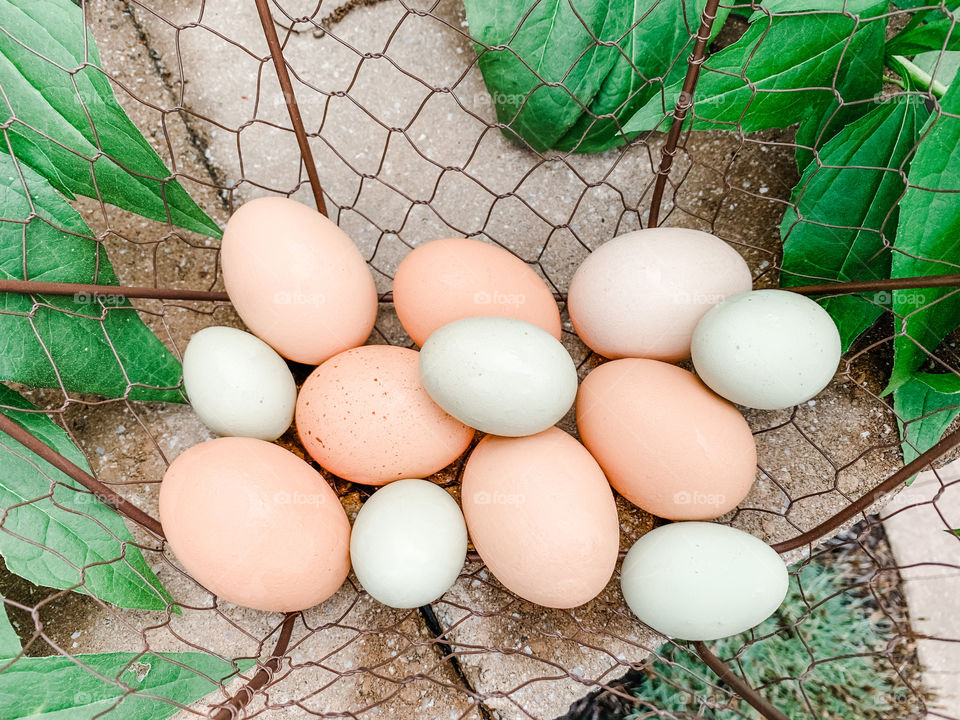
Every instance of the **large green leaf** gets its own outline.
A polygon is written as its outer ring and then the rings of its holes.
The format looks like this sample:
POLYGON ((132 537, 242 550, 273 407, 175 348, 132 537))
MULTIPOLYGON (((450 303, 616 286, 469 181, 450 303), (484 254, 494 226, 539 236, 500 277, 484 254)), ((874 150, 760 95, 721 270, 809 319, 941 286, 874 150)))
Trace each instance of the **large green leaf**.
MULTIPOLYGON (((144 400, 183 401, 177 388, 181 375, 180 363, 144 324, 130 303, 119 296, 98 299, 87 296, 32 296, 0 292, 0 380, 14 381, 37 387, 65 387, 68 391, 144 400)), ((117 284, 117 278, 104 251, 78 213, 41 176, 5 154, 0 154, 0 278, 79 283, 117 284)))
MULTIPOLYGON (((159 610, 169 608, 173 600, 148 566, 121 517, 71 478, 47 463, 5 434, 0 433, 0 551, 9 570, 36 584, 61 589, 75 589, 122 607, 159 610)), ((89 469, 83 456, 64 430, 11 389, 0 384, 0 411, 49 446, 83 469, 89 469)))
MULTIPOLYGON (((737 129, 748 132, 772 128, 785 128, 807 118, 814 108, 822 108, 837 99, 834 87, 838 78, 849 72, 862 74, 861 81, 878 91, 882 80, 882 52, 886 21, 881 18, 869 20, 851 18, 837 12, 771 16, 758 13, 744 35, 735 43, 710 57, 705 63, 696 91, 692 127, 702 129, 737 129)), ((640 109, 626 124, 625 131, 632 133, 668 127, 674 103, 682 88, 682 80, 640 109)), ((843 5, 838 1, 833 3, 838 9, 843 5)))
POLYGON ((464 0, 471 36, 477 41, 478 63, 493 99, 499 121, 536 150, 549 149, 565 134, 594 99, 621 53, 615 46, 601 45, 596 41, 616 42, 631 28, 632 4, 621 0, 529 0, 521 3, 514 0, 464 0))
POLYGON ((125 653, 81 654, 71 658, 61 656, 20 658, 0 672, 0 717, 21 720, 88 720, 95 718, 106 720, 165 720, 181 708, 208 695, 239 672, 247 671, 255 662, 251 660, 227 661, 205 653, 125 653))
POLYGON ((960 51, 932 51, 917 54, 913 59, 914 64, 932 77, 935 81, 947 86, 952 83, 960 67, 960 51))
POLYGON ((222 235, 218 227, 190 198, 116 101, 110 82, 99 66, 101 62, 94 39, 84 28, 83 11, 69 0, 0 0, 0 73, 4 90, 0 100, 0 117, 7 127, 0 151, 9 151, 48 178, 60 192, 96 198, 143 216, 216 237, 222 235))
MULTIPOLYGON (((892 277, 925 276, 960 272, 960 83, 954 83, 941 101, 940 111, 931 118, 931 124, 919 145, 908 175, 909 187, 902 201, 891 271, 892 277)), ((960 292, 953 288, 930 288, 893 291, 893 305, 898 333, 894 342, 894 364, 887 392, 894 390, 908 380, 948 334, 960 324, 960 292)))
MULTIPOLYGON (((782 286, 796 286, 824 280, 849 281, 883 279, 889 277, 891 259, 889 247, 897 225, 896 205, 905 189, 903 175, 928 113, 918 96, 893 98, 846 127, 827 143, 819 153, 819 163, 810 163, 795 189, 781 225, 781 235, 784 241, 781 280, 782 286)), ((837 323, 844 351, 881 316, 884 310, 883 298, 869 300, 854 294, 822 299, 821 303, 837 323)))
POLYGON ((11 624, 6 609, 6 605, 0 596, 0 659, 14 657, 20 653, 21 649, 21 644, 18 635, 11 624))
POLYGON ((931 10, 916 17, 917 22, 912 22, 902 31, 891 39, 887 45, 887 53, 894 55, 912 55, 926 51, 960 50, 960 23, 938 10, 931 10))
POLYGON ((938 442, 951 422, 960 414, 960 376, 952 374, 917 373, 914 377, 898 387, 894 394, 894 406, 902 439, 902 449, 905 463, 909 463, 938 442))
MULTIPOLYGON (((693 47, 706 0, 687 0, 680 2, 669 0, 636 0, 633 5, 629 31, 616 41, 620 53, 589 107, 555 145, 558 149, 582 152, 598 152, 623 144, 629 138, 621 132, 622 124, 653 96, 685 75, 687 68, 687 59, 693 47)), ((729 14, 729 8, 720 8, 713 24, 712 35, 718 33, 729 14)))

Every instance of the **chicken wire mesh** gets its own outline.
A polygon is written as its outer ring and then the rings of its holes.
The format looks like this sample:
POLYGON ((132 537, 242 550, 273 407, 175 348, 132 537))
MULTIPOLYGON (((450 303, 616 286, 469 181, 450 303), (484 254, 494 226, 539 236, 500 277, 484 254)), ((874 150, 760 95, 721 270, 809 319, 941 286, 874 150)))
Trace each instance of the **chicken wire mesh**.
MULTIPOLYGON (((748 60, 738 73, 702 63, 701 83, 712 74, 743 80, 748 100, 701 98, 684 87, 679 106, 714 129, 670 123, 675 98, 662 76, 643 77, 634 94, 652 91, 662 102, 656 126, 601 154, 548 149, 506 135, 536 91, 578 92, 564 84, 574 64, 519 98, 499 97, 485 85, 478 58, 510 47, 483 45, 459 1, 264 2, 291 76, 290 89, 280 87, 255 2, 83 0, 79 7, 90 38, 76 31, 77 65, 3 27, 5 48, 44 60, 39 93, 59 97, 88 121, 86 147, 51 135, 46 120, 21 105, 12 64, 3 65, 4 149, 12 164, 5 192, 26 199, 27 211, 2 217, 2 265, 6 281, 114 283, 141 288, 159 288, 152 300, 130 292, 65 295, 26 287, 3 294, 3 379, 11 381, 0 408, 119 495, 155 518, 157 485, 173 456, 211 436, 186 405, 173 402, 179 385, 150 382, 158 368, 149 339, 118 347, 118 325, 137 315, 178 357, 193 331, 212 324, 241 325, 221 292, 216 239, 184 229, 169 179, 176 179, 220 226, 240 203, 275 193, 313 203, 310 178, 288 110, 296 100, 329 213, 363 250, 384 296, 371 342, 410 345, 386 295, 398 263, 412 247, 442 236, 478 237, 499 244, 532 265, 562 300, 572 273, 590 250, 617 234, 658 223, 708 230, 728 241, 749 262, 757 288, 779 286, 783 263, 781 218, 793 209, 797 224, 826 224, 799 213, 797 150, 808 149, 817 167, 890 174, 908 192, 907 159, 928 131, 919 132, 899 162, 881 166, 823 162, 824 133, 798 138, 796 126, 752 130, 747 108, 784 92, 753 81, 748 60), (125 166, 134 183, 161 182, 161 212, 145 219, 115 207, 116 177, 98 174, 114 139, 93 111, 88 77, 104 80, 171 173, 125 166), (34 148, 45 143, 53 160, 86 163, 89 191, 71 202, 84 222, 51 221, 54 199, 39 197, 34 148), (51 264, 45 228, 56 228, 89 273, 84 279, 51 264), (77 346, 76 337, 101 348, 98 355, 77 346), (64 442, 42 416, 66 431, 64 442)), ((289 616, 251 611, 217 600, 185 574, 157 534, 128 521, 129 538, 101 503, 117 498, 84 488, 7 435, 1 549, 6 560, 0 593, 23 648, 0 663, 0 715, 79 717, 421 717, 440 718, 759 717, 744 697, 751 689, 793 717, 960 717, 945 698, 958 666, 924 674, 928 650, 957 643, 926 605, 918 616, 905 581, 956 571, 956 473, 937 458, 927 473, 878 517, 899 482, 880 484, 904 466, 897 422, 909 429, 960 404, 946 402, 901 418, 885 389, 896 337, 909 337, 904 320, 925 301, 919 289, 914 310, 890 309, 890 289, 879 283, 860 292, 880 320, 850 347, 831 385, 810 403, 780 411, 744 410, 759 448, 758 479, 748 498, 721 520, 774 544, 792 561, 792 603, 748 635, 708 644, 735 676, 720 677, 701 660, 703 647, 667 641, 637 621, 622 602, 616 576, 598 599, 573 610, 550 610, 517 599, 472 557, 455 586, 433 605, 413 611, 391 610, 371 600, 352 577, 327 603, 289 616), (100 588, 134 576, 149 585, 148 567, 171 594, 165 609, 119 609, 100 588), (938 541, 890 548, 884 529, 935 528, 938 541), (77 516, 107 539, 98 547, 69 535, 77 516), (844 607, 867 624, 832 626, 844 607)), ((829 116, 849 125, 851 108, 915 101, 935 118, 945 116, 935 82, 951 60, 946 40, 923 89, 902 81, 888 67, 881 86, 851 99, 844 68, 865 28, 890 39, 921 13, 934 12, 953 22, 948 6, 890 8, 868 17, 859 4, 801 2, 719 7, 725 22, 717 35, 699 28, 701 7, 677 2, 684 41, 661 65, 680 76, 742 37, 751 23, 766 23, 749 56, 778 40, 769 30, 779 18, 831 14, 849 21, 832 42, 836 71, 801 90, 837 98, 829 116)), ((661 521, 618 499, 622 550, 661 521)), ((880 252, 894 253, 895 218, 831 228, 876 235, 880 252)), ((955 345, 949 338, 928 354, 926 369, 941 375, 960 374, 955 345)), ((583 375, 603 361, 579 342, 564 312, 564 342, 583 375)), ((371 490, 326 474, 352 517, 371 490)), ((593 34, 589 46, 624 53, 625 39, 652 16, 648 11, 615 40, 593 34)), ((433 478, 456 496, 464 457, 433 478)), ((810 285, 838 279, 808 271, 789 283, 810 285)), ((279 443, 305 456, 293 428, 279 443)), ((586 106, 588 121, 622 123, 617 111, 595 117, 586 106)), ((256 553, 237 528, 238 551, 256 553)), ((874 280, 853 270, 846 280, 874 280)), ((571 415, 560 426, 577 432, 571 415)), ((300 382, 311 368, 294 367, 300 382)), ((938 598, 946 615, 953 600, 938 598)))

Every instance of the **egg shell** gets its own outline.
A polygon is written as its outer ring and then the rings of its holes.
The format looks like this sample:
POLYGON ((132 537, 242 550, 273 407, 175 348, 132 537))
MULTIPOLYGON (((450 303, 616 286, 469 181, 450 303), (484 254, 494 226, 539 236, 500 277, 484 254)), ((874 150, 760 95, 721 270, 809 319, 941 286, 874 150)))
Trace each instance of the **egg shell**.
POLYGON ((621 587, 628 606, 640 620, 667 637, 692 641, 714 640, 741 633, 756 626, 773 614, 783 601, 788 588, 788 571, 781 558, 770 546, 748 533, 723 525, 701 522, 681 522, 659 527, 643 535, 627 553, 621 568, 621 587))
POLYGON ((465 451, 475 431, 453 418, 432 401, 420 381, 417 351, 396 346, 370 345, 342 352, 316 368, 303 384, 297 401, 296 420, 298 433, 306 451, 324 468, 345 479, 364 484, 379 485, 403 478, 422 478, 437 472, 451 463, 465 451))
POLYGON ((811 399, 827 386, 837 371, 842 351, 839 332, 830 315, 813 300, 789 291, 764 289, 731 297, 707 313, 699 323, 693 337, 692 356, 697 375, 716 392, 734 403, 757 409, 780 409, 793 406, 811 399))
POLYGON ((591 253, 578 268, 570 282, 567 306, 572 324, 583 342, 596 352, 608 358, 638 357, 675 361, 689 358, 692 333, 699 319, 726 296, 749 290, 752 284, 751 273, 743 258, 721 239, 709 233, 683 228, 653 228, 631 232, 610 240, 591 253))
POLYGON ((185 389, 194 410, 207 427, 221 436, 243 436, 272 441, 283 434, 292 423, 297 393, 295 381, 285 361, 268 345, 250 333, 228 327, 209 327, 194 333, 183 354, 183 376, 185 389))
POLYGON ((435 601, 453 585, 462 570, 466 555, 468 538, 464 518, 455 500, 441 487, 422 479, 403 479, 379 489, 364 503, 357 515, 351 535, 351 559, 354 571, 363 588, 376 600, 391 607, 405 609, 418 607, 435 601))
POLYGON ((756 474, 757 450, 750 428, 737 409, 704 386, 692 373, 659 361, 643 359, 620 359, 600 365, 585 378, 578 392, 576 414, 580 438, 603 469, 615 489, 629 501, 655 515, 675 520, 699 520, 715 518, 735 508, 749 492, 756 474))
POLYGON ((448 413, 467 425, 488 433, 511 437, 535 434, 553 425, 564 416, 575 400, 578 379, 575 365, 563 345, 555 338, 538 326, 517 319, 494 317, 471 317, 444 326, 432 334, 421 350, 419 367, 421 381, 432 399, 448 413))
POLYGON ((496 316, 516 318, 537 325, 558 339, 561 335, 561 322, 558 308, 552 292, 532 268, 519 258, 503 248, 474 239, 454 238, 431 241, 418 247, 406 256, 397 269, 393 286, 395 308, 402 325, 415 343, 422 346, 432 332, 442 326, 459 319, 476 316, 496 316))
POLYGON ((600 467, 581 444, 557 427, 523 438, 484 437, 471 454, 463 472, 461 499, 468 529, 475 548, 494 576, 505 586, 520 597, 546 607, 571 608, 584 604, 598 595, 610 579, 616 563, 619 543, 619 522, 614 497, 600 467))
POLYGON ((258 439, 233 437, 210 440, 190 448, 174 460, 166 472, 159 493, 159 515, 169 545, 179 562, 200 584, 224 600, 258 610, 289 612, 305 609, 324 601, 337 591, 349 572, 349 521, 338 498, 323 477, 302 460, 281 447, 258 439))
POLYGON ((376 288, 369 267, 351 239, 331 221, 311 208, 287 198, 265 197, 246 202, 231 217, 224 232, 221 249, 221 259, 226 290, 234 307, 249 329, 285 357, 298 362, 316 365, 343 350, 361 345, 370 334, 376 318, 378 303, 376 288))

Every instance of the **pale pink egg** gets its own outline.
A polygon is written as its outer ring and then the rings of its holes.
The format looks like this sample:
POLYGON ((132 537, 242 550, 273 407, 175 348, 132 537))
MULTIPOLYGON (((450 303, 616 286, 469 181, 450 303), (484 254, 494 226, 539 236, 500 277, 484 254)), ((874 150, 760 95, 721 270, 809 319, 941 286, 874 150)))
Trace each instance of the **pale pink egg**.
POLYGON ((164 476, 159 495, 159 515, 169 545, 179 562, 200 584, 224 600, 253 609, 284 612, 302 610, 323 602, 337 591, 349 572, 350 523, 337 496, 319 473, 289 451, 260 439, 228 437, 211 440, 190 448, 174 460, 164 476))
POLYGON ((561 330, 559 311, 551 290, 530 266, 509 252, 497 246, 473 239, 454 238, 431 241, 416 248, 401 263, 394 278, 394 301, 397 314, 403 326, 414 342, 421 346, 433 331, 453 321, 473 316, 493 316, 520 319, 539 326, 560 340, 561 330))
POLYGON ((267 197, 247 202, 230 217, 222 239, 221 259, 226 290, 237 312, 250 330, 287 359, 315 365, 343 350, 361 345, 370 334, 376 318, 378 303, 376 288, 369 268, 352 240, 331 221, 311 208, 287 198, 267 197))
POLYGON ((576 402, 576 418, 581 439, 603 469, 615 489, 629 501, 654 515, 675 520, 703 520, 715 518, 735 508, 751 489, 757 469, 757 450, 750 428, 736 407, 716 395, 691 373, 672 365, 648 359, 620 359, 598 366, 581 383, 576 402))
POLYGON ((393 346, 371 345, 346 351, 328 360, 313 371, 300 390, 296 408, 296 425, 301 441, 308 452, 322 467, 343 478, 363 484, 380 485, 403 478, 424 478, 442 469, 462 454, 472 439, 474 431, 445 412, 432 401, 420 381, 417 350, 393 346))
POLYGON ((602 591, 611 578, 616 563, 619 544, 619 525, 614 496, 600 467, 581 444, 555 426, 535 435, 513 438, 486 436, 472 452, 465 467, 460 500, 474 546, 496 579, 520 597, 546 607, 569 608, 588 602, 602 591))

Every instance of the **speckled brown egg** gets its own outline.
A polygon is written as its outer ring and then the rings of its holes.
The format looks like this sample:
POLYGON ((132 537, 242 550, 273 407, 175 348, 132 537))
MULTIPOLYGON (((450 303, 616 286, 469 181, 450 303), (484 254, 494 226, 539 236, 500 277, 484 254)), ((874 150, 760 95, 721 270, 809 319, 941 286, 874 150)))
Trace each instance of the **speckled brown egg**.
POLYGON ((442 469, 464 452, 475 432, 445 412, 432 401, 420 381, 417 350, 393 346, 370 345, 343 352, 317 367, 301 388, 296 407, 296 426, 304 447, 321 466, 342 478, 363 484, 380 485, 403 478, 424 478, 442 469))
POLYGON ((252 609, 284 612, 302 610, 323 602, 337 591, 349 572, 350 525, 339 499, 321 475, 302 460, 281 447, 256 438, 228 437, 211 440, 190 448, 174 460, 164 476, 159 495, 159 515, 170 547, 181 564, 200 584, 223 599, 252 609))

